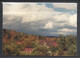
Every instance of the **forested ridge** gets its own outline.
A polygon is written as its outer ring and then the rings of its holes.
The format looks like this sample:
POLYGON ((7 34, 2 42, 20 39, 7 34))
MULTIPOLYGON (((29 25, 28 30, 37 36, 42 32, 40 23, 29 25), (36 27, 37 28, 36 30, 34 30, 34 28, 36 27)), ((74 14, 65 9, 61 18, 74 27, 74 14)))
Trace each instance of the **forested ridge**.
POLYGON ((77 42, 77 36, 70 35, 64 36, 60 34, 59 37, 48 37, 39 35, 23 34, 25 33, 14 31, 16 30, 3 29, 3 54, 6 55, 11 55, 18 56, 19 55, 24 56, 22 55, 31 56, 76 56, 77 50, 77 45, 76 40, 77 42))

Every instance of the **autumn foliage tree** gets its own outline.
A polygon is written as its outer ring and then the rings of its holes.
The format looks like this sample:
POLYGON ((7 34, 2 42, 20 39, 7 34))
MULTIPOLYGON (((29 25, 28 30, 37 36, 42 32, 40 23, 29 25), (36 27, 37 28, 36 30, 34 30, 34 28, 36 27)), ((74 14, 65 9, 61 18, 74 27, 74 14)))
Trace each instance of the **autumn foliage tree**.
POLYGON ((64 36, 63 35, 59 35, 59 37, 49 37, 38 35, 31 34, 33 35, 29 34, 25 34, 21 32, 16 32, 15 30, 3 29, 3 54, 6 55, 15 55, 13 56, 17 55, 21 55, 36 56, 75 56, 77 51, 77 45, 76 40, 77 42, 77 37, 72 35, 68 35, 64 36), (32 50, 31 53, 27 52, 23 51, 27 48, 32 50))

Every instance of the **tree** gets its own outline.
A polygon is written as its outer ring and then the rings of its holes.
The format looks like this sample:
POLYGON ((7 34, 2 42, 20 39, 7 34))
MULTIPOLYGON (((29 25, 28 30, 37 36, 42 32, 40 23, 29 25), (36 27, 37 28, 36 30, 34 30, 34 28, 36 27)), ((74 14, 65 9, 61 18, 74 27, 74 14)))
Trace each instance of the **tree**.
POLYGON ((49 49, 44 47, 45 46, 39 45, 33 49, 33 55, 36 56, 47 56, 47 51, 48 53, 49 49))
POLYGON ((3 53, 6 55, 19 55, 20 51, 20 50, 17 45, 16 45, 13 43, 12 43, 9 45, 6 44, 3 48, 3 53))

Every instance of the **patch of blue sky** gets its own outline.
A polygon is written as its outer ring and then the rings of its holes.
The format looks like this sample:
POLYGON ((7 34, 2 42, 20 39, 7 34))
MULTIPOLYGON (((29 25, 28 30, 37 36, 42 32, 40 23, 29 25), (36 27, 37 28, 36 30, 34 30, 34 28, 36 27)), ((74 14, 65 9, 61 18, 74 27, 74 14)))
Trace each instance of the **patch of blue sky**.
POLYGON ((77 13, 77 9, 75 10, 69 10, 62 8, 56 8, 51 4, 46 4, 47 7, 52 8, 56 11, 60 12, 73 14, 77 13))
MULTIPOLYGON (((52 3, 45 3, 45 5, 49 8, 51 8, 58 12, 68 13, 73 14, 77 13, 77 9, 75 10, 69 10, 62 8, 55 8, 52 3)), ((38 5, 42 5, 44 3, 37 3, 38 5)))
POLYGON ((55 8, 53 9, 59 12, 68 13, 73 14, 77 13, 77 10, 68 10, 61 8, 55 8))
POLYGON ((37 3, 38 5, 42 5, 42 3, 37 3))

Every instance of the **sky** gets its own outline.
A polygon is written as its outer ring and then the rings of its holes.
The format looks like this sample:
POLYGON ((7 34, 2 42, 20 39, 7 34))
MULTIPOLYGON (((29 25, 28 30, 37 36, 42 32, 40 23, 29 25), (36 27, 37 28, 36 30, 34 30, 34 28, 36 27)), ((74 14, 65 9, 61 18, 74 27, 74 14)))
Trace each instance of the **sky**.
POLYGON ((18 3, 12 2, 13 3, 9 2, 3 2, 3 28, 16 30, 18 32, 22 32, 28 34, 42 35, 45 36, 58 36, 59 34, 66 35, 77 35, 77 4, 75 3, 46 3, 48 2, 44 3, 39 2, 41 3, 38 2, 36 3, 32 3, 26 2, 28 3, 24 2, 25 3, 16 2, 18 3))

